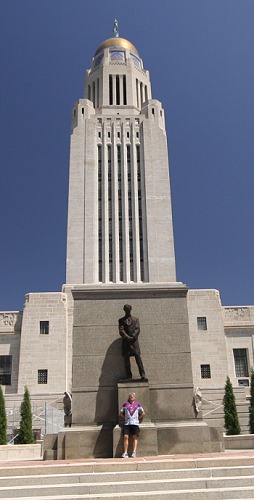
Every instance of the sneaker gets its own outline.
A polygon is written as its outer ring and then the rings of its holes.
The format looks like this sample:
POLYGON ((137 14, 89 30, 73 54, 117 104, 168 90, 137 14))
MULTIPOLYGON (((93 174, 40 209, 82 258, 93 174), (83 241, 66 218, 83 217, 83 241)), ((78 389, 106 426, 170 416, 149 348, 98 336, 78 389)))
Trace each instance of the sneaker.
POLYGON ((131 457, 134 458, 136 458, 136 452, 132 452, 132 453, 131 457))
POLYGON ((122 456, 122 458, 128 458, 128 453, 123 453, 122 456))

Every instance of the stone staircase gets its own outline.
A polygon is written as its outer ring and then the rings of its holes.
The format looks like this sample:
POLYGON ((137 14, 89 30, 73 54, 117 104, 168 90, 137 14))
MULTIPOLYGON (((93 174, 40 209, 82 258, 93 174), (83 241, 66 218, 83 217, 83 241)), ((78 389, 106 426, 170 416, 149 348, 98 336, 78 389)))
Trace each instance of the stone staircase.
POLYGON ((235 456, 228 454, 206 457, 180 459, 169 457, 130 459, 112 459, 65 463, 24 464, 0 467, 0 498, 12 500, 17 499, 35 500, 99 499, 112 498, 116 499, 129 498, 143 498, 147 500, 162 499, 178 500, 227 499, 241 499, 254 498, 254 453, 250 454, 241 453, 235 456))
MULTIPOLYGON (((202 390, 202 404, 201 408, 204 421, 211 427, 224 427, 224 411, 223 407, 224 389, 222 388, 217 388, 213 389, 206 389, 202 390)), ((234 393, 236 401, 238 416, 241 428, 241 433, 245 434, 249 433, 249 402, 246 398, 245 389, 240 387, 238 388, 234 388, 234 393)))

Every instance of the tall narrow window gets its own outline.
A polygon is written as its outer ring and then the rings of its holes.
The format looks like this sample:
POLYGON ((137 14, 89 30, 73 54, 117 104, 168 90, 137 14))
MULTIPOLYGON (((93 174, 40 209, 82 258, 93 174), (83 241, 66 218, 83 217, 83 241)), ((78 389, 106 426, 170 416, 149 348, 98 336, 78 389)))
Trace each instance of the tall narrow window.
POLYGON ((136 146, 137 168, 137 172, 138 194, 138 202, 139 224, 139 232, 140 254, 140 265, 141 281, 144 281, 144 264, 143 243, 143 230, 142 209, 142 192, 141 175, 140 154, 140 146, 138 145, 136 146))
POLYGON ((89 84, 88 87, 88 99, 91 100, 91 88, 89 84))
POLYGON ((92 85, 92 99, 93 105, 95 108, 95 82, 93 82, 92 85))
POLYGON ((126 105, 127 105, 127 95, 126 80, 126 75, 123 75, 123 104, 126 105))
POLYGON ((102 149, 101 145, 98 145, 98 278, 101 283, 102 281, 102 149))
POLYGON ((236 377, 249 377, 249 373, 247 357, 247 349, 243 348, 239 348, 241 349, 233 349, 234 358, 235 366, 235 371, 236 377))
POLYGON ((11 381, 12 363, 12 356, 7 355, 4 355, 0 356, 0 385, 11 385, 11 381))
POLYGON ((99 89, 100 91, 99 86, 99 78, 97 78, 97 109, 99 106, 99 89))
POLYGON ((113 105, 113 82, 112 75, 109 75, 109 104, 112 105, 113 105))
POLYGON ((117 144, 117 153, 118 175, 118 210, 119 232, 119 277, 120 281, 123 281, 123 231, 122 210, 122 171, 121 150, 121 146, 117 144))
POLYGON ((113 244, 112 237, 113 239, 112 228, 112 166, 111 149, 111 145, 108 145, 108 226, 109 248, 109 281, 113 281, 113 244))
POLYGON ((144 83, 140 82, 140 105, 142 108, 143 100, 143 84, 144 83))
POLYGON ((134 268, 133 257, 134 259, 133 252, 133 224, 132 203, 132 185, 131 164, 131 150, 130 145, 127 145, 127 163, 128 185, 128 204, 129 226, 129 250, 130 272, 130 280, 134 282, 134 268))
POLYGON ((120 105, 120 84, 119 75, 116 75, 116 104, 119 105, 120 105))
POLYGON ((138 109, 139 107, 139 83, 137 78, 136 81, 136 92, 137 104, 138 109))
POLYGON ((145 86, 145 100, 147 103, 148 99, 147 86, 146 84, 145 86))

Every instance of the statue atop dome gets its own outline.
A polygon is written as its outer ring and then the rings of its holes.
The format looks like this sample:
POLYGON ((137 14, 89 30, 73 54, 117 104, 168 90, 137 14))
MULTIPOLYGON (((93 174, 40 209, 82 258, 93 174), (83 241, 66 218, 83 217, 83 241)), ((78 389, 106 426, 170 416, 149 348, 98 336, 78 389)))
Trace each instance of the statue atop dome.
POLYGON ((119 36, 119 31, 118 22, 115 18, 114 23, 114 31, 113 29, 114 33, 114 36, 118 38, 119 36))

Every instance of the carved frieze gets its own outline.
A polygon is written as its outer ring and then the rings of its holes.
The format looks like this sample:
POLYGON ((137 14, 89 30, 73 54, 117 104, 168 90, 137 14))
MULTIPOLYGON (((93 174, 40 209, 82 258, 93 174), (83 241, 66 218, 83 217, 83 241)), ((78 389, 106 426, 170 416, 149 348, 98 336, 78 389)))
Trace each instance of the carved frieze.
POLYGON ((18 312, 0 312, 0 332, 13 332, 16 330, 16 326, 18 318, 18 312))
POLYGON ((231 322, 229 323, 236 322, 243 322, 250 321, 250 312, 248 308, 249 307, 230 307, 226 308, 225 306, 224 311, 224 316, 225 322, 231 322))

